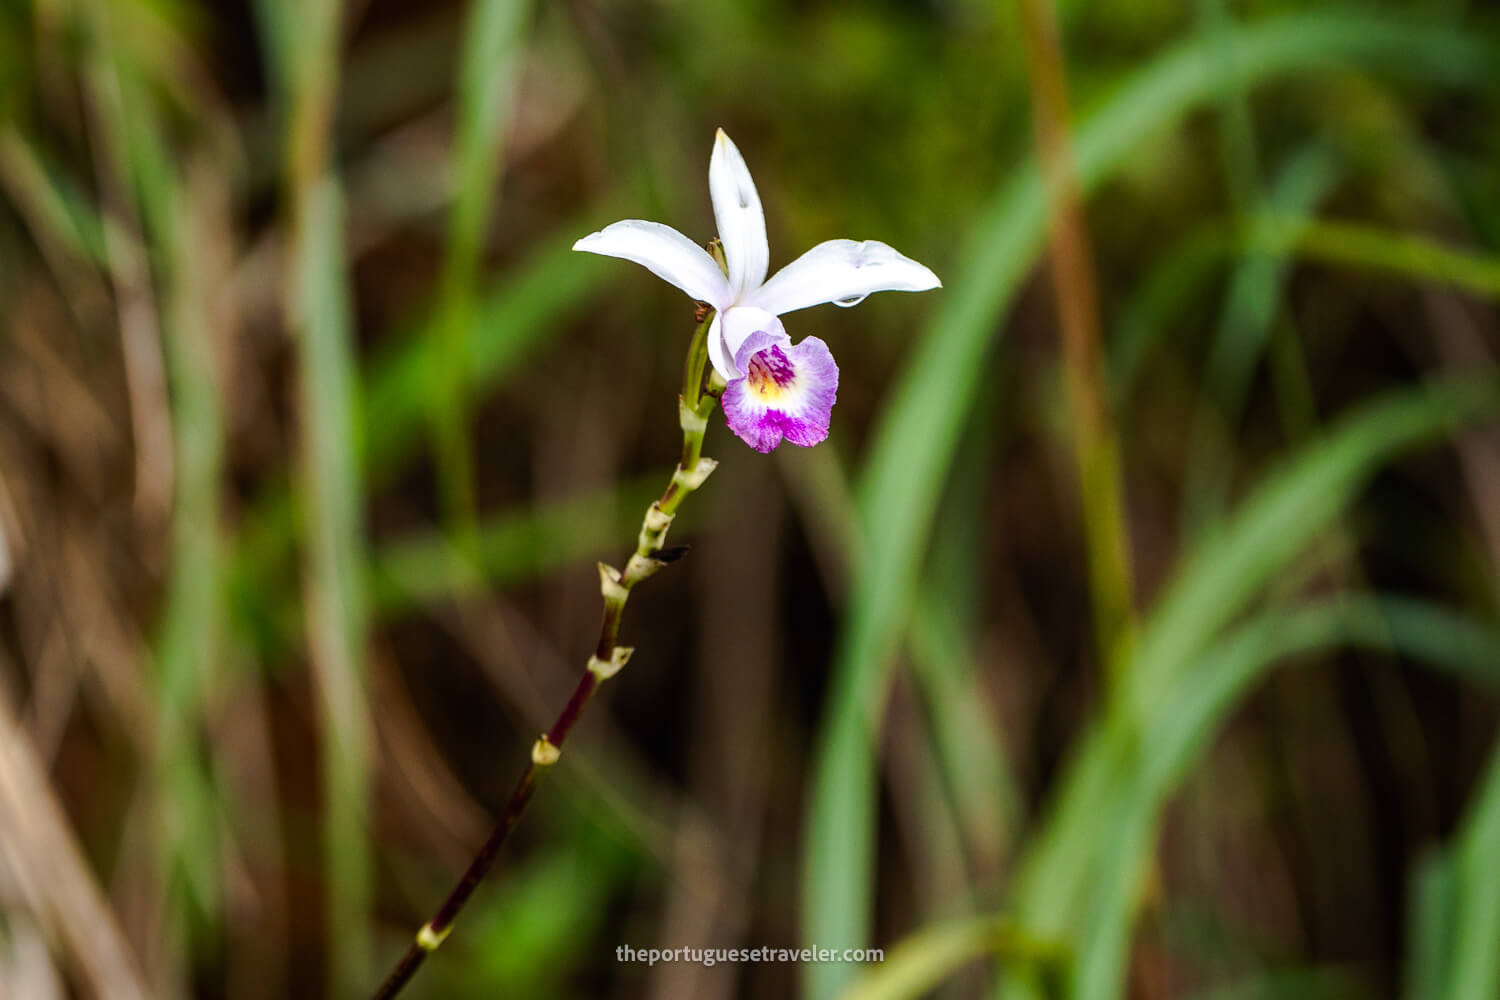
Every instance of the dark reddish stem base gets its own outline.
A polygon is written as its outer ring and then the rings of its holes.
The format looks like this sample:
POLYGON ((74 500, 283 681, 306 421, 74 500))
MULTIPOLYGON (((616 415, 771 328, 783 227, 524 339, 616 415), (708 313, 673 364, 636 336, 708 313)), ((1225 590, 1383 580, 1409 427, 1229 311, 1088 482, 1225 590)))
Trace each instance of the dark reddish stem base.
MULTIPOLYGON (((540 775, 551 765, 539 765, 534 759, 527 767, 513 791, 498 822, 460 880, 424 928, 424 934, 411 944, 404 956, 374 995, 376 1000, 386 1000, 396 996, 411 979, 427 957, 448 933, 462 908, 493 866, 504 842, 516 825, 534 793, 540 775), (424 947, 421 942, 424 935, 434 942, 433 947, 424 947)), ((556 748, 560 748, 599 684, 596 673, 585 671, 568 702, 546 735, 546 741, 556 748)))

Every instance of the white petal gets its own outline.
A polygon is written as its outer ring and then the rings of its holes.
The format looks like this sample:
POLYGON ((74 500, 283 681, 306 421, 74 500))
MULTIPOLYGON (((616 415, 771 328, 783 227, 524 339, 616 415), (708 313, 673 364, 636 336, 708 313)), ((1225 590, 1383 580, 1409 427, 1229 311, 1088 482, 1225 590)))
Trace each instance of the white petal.
POLYGON ((708 334, 708 347, 709 359, 714 368, 727 383, 743 376, 737 369, 723 341, 721 317, 716 313, 712 320, 708 334))
POLYGON ((883 290, 922 291, 942 286, 941 282, 930 269, 904 256, 889 245, 876 241, 831 240, 816 246, 782 269, 748 298, 747 302, 778 315, 826 302, 852 307, 870 293, 883 290))
POLYGON ((736 301, 744 294, 759 287, 767 273, 769 256, 764 216, 759 196, 749 171, 738 149, 721 128, 717 134, 709 171, 710 192, 719 234, 725 253, 730 286, 736 301))
POLYGON ((732 358, 737 357, 744 342, 754 333, 765 332, 779 340, 783 338, 789 339, 782 323, 776 316, 762 309, 751 307, 732 307, 723 314, 723 339, 728 355, 732 358))
POLYGON ((694 299, 708 302, 717 309, 725 308, 731 300, 728 284, 720 267, 705 250, 677 231, 659 223, 637 220, 626 220, 609 225, 605 229, 578 240, 573 246, 574 250, 621 258, 642 265, 662 279, 683 290, 694 299))
POLYGON ((777 317, 761 309, 749 307, 732 307, 715 317, 709 332, 710 359, 719 373, 728 381, 745 376, 744 372, 736 362, 740 349, 751 336, 757 333, 766 333, 772 342, 791 342, 783 325, 777 317))

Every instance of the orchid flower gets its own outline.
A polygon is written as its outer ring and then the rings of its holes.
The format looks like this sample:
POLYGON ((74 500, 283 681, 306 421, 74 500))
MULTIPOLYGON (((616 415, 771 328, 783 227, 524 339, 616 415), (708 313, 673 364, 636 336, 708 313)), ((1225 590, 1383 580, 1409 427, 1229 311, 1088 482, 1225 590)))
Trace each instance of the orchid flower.
POLYGON ((882 242, 840 239, 820 243, 766 281, 769 259, 764 213, 753 179, 737 147, 721 129, 717 134, 709 169, 709 187, 725 263, 723 268, 704 249, 679 232, 658 222, 622 220, 577 241, 572 249, 631 260, 716 310, 707 337, 709 362, 726 384, 721 400, 729 428, 754 449, 769 453, 784 439, 798 446, 811 446, 827 438, 840 373, 825 342, 810 336, 793 346, 779 316, 824 302, 853 307, 874 291, 923 291, 942 285, 933 272, 882 242))

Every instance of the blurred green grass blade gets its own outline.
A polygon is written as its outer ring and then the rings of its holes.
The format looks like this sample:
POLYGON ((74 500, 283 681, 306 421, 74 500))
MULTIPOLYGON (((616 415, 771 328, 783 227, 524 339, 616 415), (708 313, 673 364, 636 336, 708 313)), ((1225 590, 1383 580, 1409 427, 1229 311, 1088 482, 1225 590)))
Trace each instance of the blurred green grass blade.
MULTIPOLYGON (((983 580, 994 569, 985 557, 982 543, 990 511, 989 464, 975 461, 958 470, 939 517, 947 530, 936 539, 923 574, 929 585, 918 595, 907 634, 910 677, 925 710, 927 730, 945 794, 964 841, 972 880, 998 874, 1022 824, 1024 808, 994 714, 987 702, 985 678, 971 649, 980 633, 983 580)), ((963 446, 975 454, 993 454, 998 436, 997 400, 983 400, 963 446)))
POLYGON ((980 689, 979 668, 962 642, 966 632, 952 610, 952 605, 938 595, 922 595, 910 622, 911 673, 927 712, 936 758, 955 814, 979 860, 993 867, 1002 861, 1020 827, 1025 809, 1008 764, 1008 757, 980 689))
POLYGON ((1451 861, 1456 900, 1449 928, 1451 932, 1446 1000, 1487 1000, 1500 995, 1500 745, 1496 745, 1452 851, 1451 861))
POLYGON ((442 280, 439 328, 443 360, 438 377, 430 384, 440 495, 454 542, 462 546, 472 533, 475 508, 472 455, 467 430, 469 410, 469 331, 474 311, 480 252, 503 156, 503 142, 512 117, 515 87, 520 75, 523 27, 531 10, 530 0, 472 0, 463 32, 457 86, 454 160, 456 179, 442 280))
MULTIPOLYGON (((1327 601, 1323 606, 1289 613, 1274 611, 1245 626, 1205 655, 1175 692, 1173 700, 1144 722, 1137 735, 1143 748, 1139 767, 1119 786, 1119 821, 1109 836, 1101 837, 1100 871, 1092 884, 1092 901, 1084 906, 1087 924, 1080 953, 1079 995, 1086 998, 1115 997, 1123 981, 1133 921, 1133 898, 1143 878, 1163 806, 1172 790, 1197 762, 1232 709, 1269 670, 1290 658, 1337 645, 1355 645, 1409 656, 1435 668, 1469 676, 1476 670, 1488 671, 1492 683, 1500 678, 1500 630, 1434 606, 1401 600, 1393 617, 1377 597, 1327 601)), ((1490 923, 1490 955, 1494 953, 1496 923, 1490 923)), ((1492 991, 1470 996, 1494 996, 1492 991)))
POLYGON ((466 915, 465 934, 467 941, 462 953, 432 969, 434 996, 566 996, 569 970, 585 960, 599 925, 609 911, 612 894, 629 872, 610 869, 597 850, 581 851, 571 841, 539 858, 522 860, 519 870, 508 870, 493 896, 481 897, 476 912, 466 915))
POLYGON ((360 463, 362 423, 344 240, 343 196, 331 156, 333 114, 339 88, 344 8, 340 0, 261 0, 261 17, 268 36, 268 68, 278 75, 278 93, 284 103, 284 191, 287 201, 286 316, 298 352, 299 488, 305 495, 302 588, 311 673, 317 698, 323 817, 322 844, 325 947, 329 958, 324 991, 331 996, 357 996, 374 973, 371 934, 373 874, 370 840, 370 729, 365 662, 367 614, 364 604, 364 511, 360 463))
POLYGON ((1076 939, 1079 945, 1076 983, 1079 997, 1100 998, 1118 995, 1128 953, 1135 897, 1145 872, 1161 811, 1173 789, 1198 761, 1230 712, 1268 671, 1282 662, 1344 644, 1397 653, 1466 678, 1482 671, 1492 684, 1500 680, 1500 629, 1441 608, 1401 598, 1335 597, 1295 610, 1274 609, 1258 616, 1204 653, 1166 699, 1147 715, 1136 715, 1127 701, 1114 702, 1064 781, 1061 806, 1051 819, 1054 824, 1083 816, 1089 826, 1077 837, 1045 837, 1025 866, 1017 888, 1017 920, 1033 934, 1076 939), (1091 820, 1102 812, 1112 818, 1106 830, 1091 820))
POLYGON ((1221 153, 1231 202, 1238 215, 1260 199, 1259 154, 1246 84, 1236 69, 1235 22, 1231 16, 1227 0, 1196 0, 1197 28, 1226 68, 1219 102, 1218 129, 1221 139, 1221 153))
POLYGON ((186 818, 170 825, 180 833, 184 855, 197 859, 194 884, 200 887, 200 903, 210 915, 215 912, 218 872, 217 841, 213 784, 198 751, 197 734, 203 721, 204 700, 220 658, 224 598, 220 517, 225 438, 225 428, 210 337, 219 329, 213 321, 212 279, 202 271, 201 261, 215 259, 211 249, 200 247, 198 237, 208 220, 192 219, 183 211, 173 220, 178 232, 164 243, 171 271, 163 316, 164 346, 172 403, 173 453, 173 495, 171 562, 159 647, 158 727, 166 764, 177 773, 168 779, 175 792, 170 808, 186 818))
MULTIPOLYGON (((1044 200, 1035 164, 1030 162, 979 210, 977 223, 962 247, 957 273, 940 296, 940 312, 916 348, 879 423, 856 497, 870 544, 835 656, 829 706, 816 752, 807 823, 802 889, 803 941, 826 946, 859 946, 867 940, 871 919, 875 813, 874 746, 894 642, 904 626, 939 495, 982 375, 996 324, 1034 260, 1044 235, 1044 200)), ((1281 73, 1357 62, 1446 82, 1492 84, 1496 46, 1471 31, 1358 14, 1319 11, 1295 14, 1237 27, 1237 73, 1246 86, 1281 73)), ((1092 190, 1151 134, 1214 94, 1222 84, 1223 68, 1199 38, 1173 47, 1127 78, 1108 101, 1086 117, 1074 135, 1079 182, 1092 190)), ((847 981, 850 971, 832 963, 803 969, 807 996, 827 1000, 847 981)))
MULTIPOLYGON (((410 988, 410 996, 439 998, 568 997, 594 994, 577 988, 578 972, 597 951, 600 931, 611 918, 613 905, 634 886, 660 884, 661 875, 652 852, 639 849, 639 833, 611 812, 611 807, 577 780, 579 773, 557 787, 538 820, 541 833, 536 848, 509 858, 504 877, 474 898, 464 916, 463 930, 443 946, 447 961, 430 963, 410 988)), ((426 876, 436 892, 445 887, 451 873, 435 870, 426 876)), ((617 772, 598 778, 605 785, 620 777, 617 772)), ((404 937, 389 944, 393 953, 407 942, 404 937)))
POLYGON ((1451 944, 1455 937, 1451 924, 1457 908, 1456 903, 1461 890, 1456 881, 1450 851, 1438 850, 1421 861, 1414 878, 1408 916, 1405 997, 1409 1000, 1443 1000, 1452 965, 1451 944))
POLYGON ((947 921, 924 929, 905 939, 886 954, 883 962, 871 965, 840 996, 840 1000, 904 1000, 929 995, 962 967, 978 959, 997 956, 1004 962, 1026 965, 1045 965, 1058 960, 1056 948, 1045 943, 1027 939, 1005 920, 988 916, 947 921))
MULTIPOLYGON (((185 932, 186 914, 177 908, 186 901, 212 924, 219 911, 221 865, 217 793, 196 739, 203 720, 203 698, 218 658, 223 599, 219 516, 225 430, 214 375, 211 281, 201 266, 211 256, 196 244, 205 221, 191 215, 202 207, 188 193, 182 173, 164 147, 157 109, 131 47, 114 43, 117 25, 111 7, 93 8, 86 79, 99 135, 102 168, 113 175, 106 184, 120 188, 120 210, 139 216, 143 240, 154 249, 152 290, 160 303, 157 320, 167 383, 172 456, 169 561, 164 600, 153 650, 153 706, 156 720, 153 800, 169 908, 167 939, 185 932)), ((110 240, 128 238, 123 229, 108 233, 110 240)), ((120 266, 105 247, 104 264, 120 266)), ((106 234, 102 222, 94 234, 103 243, 106 234)), ((136 251, 122 242, 126 255, 136 251)))
POLYGON ((1392 638, 1392 647, 1415 659, 1441 665, 1445 671, 1478 688, 1500 696, 1500 661, 1495 654, 1500 648, 1495 627, 1461 616, 1449 609, 1419 599, 1385 596, 1379 599, 1379 620, 1357 618, 1355 612, 1350 612, 1351 633, 1360 636, 1364 645, 1380 649, 1382 629, 1392 638))
MULTIPOLYGON (((619 546, 639 525, 640 511, 660 494, 660 476, 653 475, 577 497, 571 497, 496 516, 478 524, 475 573, 469 578, 454 578, 451 542, 441 534, 426 533, 383 545, 374 555, 370 575, 371 609, 384 621, 413 607, 441 600, 450 600, 519 581, 541 577, 551 570, 619 546)), ((692 523, 690 516, 677 522, 679 532, 692 523)))
POLYGON ((1201 990, 1188 994, 1188 1000, 1368 1000, 1368 986, 1348 969, 1335 967, 1279 968, 1254 974, 1235 983, 1201 990))
MULTIPOLYGON (((480 301, 468 327, 467 375, 472 393, 502 382, 551 335, 586 309, 594 297, 609 287, 610 275, 570 249, 578 233, 587 231, 593 216, 565 226, 506 279, 496 284, 480 301)), ((363 477, 368 489, 381 485, 421 442, 423 422, 431 397, 429 388, 440 376, 442 353, 435 316, 374 353, 362 392, 364 404, 360 414, 363 477)), ((269 489, 246 516, 240 535, 234 572, 236 603, 243 623, 256 631, 255 620, 268 613, 260 597, 278 591, 277 574, 289 572, 297 521, 293 495, 284 482, 269 489)))
POLYGON ((1430 159, 1441 172, 1453 197, 1456 201, 1466 227, 1474 233, 1482 245, 1500 248, 1500 190, 1493 185, 1494 173, 1492 160, 1482 154, 1470 154, 1444 148, 1423 146, 1421 155, 1430 159))
MULTIPOLYGON (((475 526, 474 551, 459 558, 445 533, 425 531, 385 542, 371 553, 365 585, 366 600, 371 617, 387 622, 434 603, 457 600, 519 582, 536 579, 572 563, 591 561, 639 528, 639 512, 660 495, 660 477, 652 475, 585 494, 548 501, 482 518, 475 526)), ((295 645, 300 623, 298 594, 288 590, 257 609, 253 626, 262 648, 277 651, 295 645)), ((691 511, 679 516, 680 530, 691 530, 695 517, 691 511)))
POLYGON ((1221 221, 1200 227, 1169 251, 1125 307, 1111 351, 1112 390, 1117 401, 1126 399, 1147 356, 1166 332, 1170 320, 1195 290, 1204 285, 1225 257, 1247 252, 1268 255, 1277 259, 1305 259, 1454 287, 1491 299, 1500 299, 1500 256, 1482 250, 1449 247, 1425 238, 1365 223, 1328 221, 1272 212, 1249 219, 1239 226, 1221 221))
POLYGON ((467 285, 477 273, 478 256, 502 157, 503 143, 513 115, 515 91, 521 70, 523 30, 532 8, 531 0, 472 0, 463 36, 458 83, 458 115, 456 141, 457 185, 449 229, 448 264, 467 285))
POLYGON ((1284 566, 1342 514, 1367 475, 1391 457, 1493 411, 1500 398, 1500 386, 1491 378, 1437 380, 1425 387, 1391 394, 1364 406, 1286 462, 1245 500, 1224 530, 1205 537, 1183 558, 1181 567, 1144 625, 1130 695, 1143 705, 1169 691, 1177 674, 1284 566))
MULTIPOLYGON (((1040 932, 1059 933, 1095 874, 1089 866, 1099 836, 1093 816, 1120 788, 1119 760, 1139 751, 1133 720, 1158 720, 1162 705, 1172 702, 1191 681, 1184 673, 1232 619, 1344 512, 1364 478, 1390 457, 1500 407, 1500 386, 1491 380, 1451 380, 1393 394, 1367 405, 1286 460, 1238 509, 1220 533, 1200 540, 1144 624, 1129 688, 1113 701, 1101 726, 1111 737, 1087 741, 1070 771, 1071 776, 1040 834, 1034 839, 1028 864, 1047 871, 1023 877, 1023 884, 1039 884, 1023 893, 1027 917, 1040 932)), ((1406 635, 1423 635, 1421 614, 1404 609, 1392 625, 1418 626, 1406 635)), ((1442 646, 1451 659, 1478 646, 1482 654, 1490 648, 1483 641, 1442 646)))
POLYGON ((28 105, 34 99, 36 87, 36 62, 43 54, 35 43, 34 23, 37 13, 32 4, 18 3, 0 4, 0 121, 11 123, 30 110, 28 105))
POLYGON ((1240 236, 1246 246, 1274 253, 1293 253, 1310 259, 1392 273, 1410 279, 1425 279, 1452 286, 1489 298, 1500 298, 1500 258, 1483 252, 1446 247, 1427 238, 1400 233, 1360 223, 1303 220, 1270 215, 1251 219, 1240 236))
MULTIPOLYGON (((1260 251, 1251 245, 1233 273, 1205 368, 1198 412, 1191 433, 1183 494, 1185 538, 1222 514, 1232 479, 1233 450, 1221 447, 1222 437, 1211 429, 1220 425, 1231 431, 1238 426, 1252 380, 1268 345, 1272 326, 1280 310, 1281 291, 1293 261, 1285 255, 1260 251)), ((1301 220, 1305 226, 1313 209, 1329 193, 1340 171, 1332 151, 1315 141, 1291 157, 1276 177, 1268 192, 1255 200, 1259 210, 1301 220)))
MULTIPOLYGON (((968 534, 961 525, 977 523, 984 510, 984 479, 977 465, 958 494, 968 494, 948 515, 958 526, 950 537, 955 541, 933 557, 932 576, 938 583, 915 604, 905 635, 911 658, 911 676, 926 709, 935 757, 944 783, 944 802, 952 811, 951 821, 962 827, 979 860, 1000 861, 1020 823, 1021 805, 1005 750, 980 699, 978 669, 965 647, 966 637, 973 634, 973 595, 976 553, 965 540, 976 536, 977 526, 968 534)), ((864 548, 843 469, 834 453, 819 449, 781 461, 790 475, 803 477, 804 489, 793 491, 809 531, 828 534, 851 579, 858 579, 864 548)), ((987 427, 976 429, 974 446, 983 451, 992 435, 987 427)))
MULTIPOLYGON (((467 369, 471 393, 504 381, 529 354, 579 316, 608 291, 618 274, 570 249, 573 242, 593 226, 601 212, 592 212, 562 227, 513 272, 483 296, 468 328, 467 369)), ((370 445, 365 465, 369 473, 383 473, 408 456, 420 437, 421 421, 430 400, 429 386, 441 377, 442 355, 435 314, 389 346, 374 352, 367 377, 365 424, 370 445)))
POLYGON ((0 130, 0 181, 39 242, 45 241, 66 251, 76 259, 102 269, 108 266, 105 244, 105 220, 96 207, 45 159, 37 146, 8 125, 0 130))
MULTIPOLYGON (((971 465, 950 497, 944 521, 952 528, 930 559, 927 577, 934 583, 916 602, 905 638, 910 657, 910 676, 925 710, 927 731, 943 783, 944 800, 980 868, 997 869, 1021 824, 1022 802, 996 722, 985 706, 979 667, 968 648, 977 629, 982 553, 971 541, 982 535, 982 522, 988 511, 984 464, 971 465)), ((798 486, 791 491, 808 533, 819 535, 844 564, 840 569, 849 580, 858 577, 862 547, 845 473, 837 454, 825 448, 780 458, 782 471, 798 486)), ((970 445, 984 454, 993 444, 995 422, 980 419, 970 433, 970 445)))
POLYGON ((1116 406, 1123 406, 1129 399, 1145 362, 1168 332, 1177 315, 1185 311, 1192 296, 1205 288, 1231 251, 1225 240, 1223 225, 1208 224, 1195 229, 1165 252, 1123 306, 1108 348, 1112 400, 1116 406))
POLYGON ((303 194, 294 252, 295 326, 301 350, 300 393, 303 459, 301 485, 308 497, 307 509, 305 618, 321 705, 327 918, 331 995, 355 995, 373 971, 369 929, 372 877, 369 829, 370 732, 365 688, 364 517, 358 458, 360 446, 357 387, 349 309, 344 282, 343 213, 337 181, 325 175, 303 194))
MULTIPOLYGON (((1242 407, 1257 359, 1262 355, 1280 302, 1280 295, 1291 261, 1284 256, 1265 252, 1252 244, 1232 277, 1207 366, 1207 395, 1222 399, 1227 418, 1233 423, 1242 407)), ((1325 146, 1314 141, 1291 156, 1277 174, 1262 202, 1264 212, 1293 220, 1293 235, 1314 224, 1309 216, 1332 189, 1341 172, 1335 154, 1325 146)))

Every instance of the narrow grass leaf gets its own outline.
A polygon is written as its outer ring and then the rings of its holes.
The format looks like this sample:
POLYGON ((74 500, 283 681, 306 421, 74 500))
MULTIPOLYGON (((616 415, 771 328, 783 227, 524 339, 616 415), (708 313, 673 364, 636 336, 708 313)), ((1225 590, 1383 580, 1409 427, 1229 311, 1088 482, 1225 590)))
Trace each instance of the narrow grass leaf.
POLYGON ((1451 922, 1457 908, 1456 901, 1460 890, 1455 881, 1451 853, 1440 849, 1426 857, 1420 862, 1414 875, 1408 917, 1407 945, 1404 994, 1407 1000, 1443 1000, 1451 967, 1451 943, 1454 937, 1451 922))
MULTIPOLYGON (((639 526, 640 513, 660 492, 660 477, 654 475, 578 497, 572 497, 500 515, 478 524, 476 573, 467 579, 453 577, 450 541, 441 534, 425 533, 385 544, 374 555, 370 576, 370 598, 373 611, 385 621, 413 608, 541 576, 558 567, 608 551, 639 526)), ((690 517, 673 525, 676 536, 692 524, 690 517)))
MULTIPOLYGON (((1272 327, 1280 310, 1281 291, 1293 261, 1285 255, 1265 252, 1250 246, 1233 273, 1203 375, 1200 410, 1193 427, 1184 487, 1184 522, 1188 534, 1221 515, 1230 490, 1232 450, 1219 447, 1220 435, 1211 432, 1211 427, 1237 428, 1252 380, 1269 341, 1272 327)), ((1261 210, 1304 219, 1330 191, 1340 171, 1333 153, 1323 145, 1314 141, 1290 158, 1265 194, 1255 199, 1261 210)))
POLYGON ((904 940, 886 956, 884 962, 871 967, 841 994, 841 1000, 899 1000, 928 995, 963 966, 995 952, 1006 926, 992 915, 946 922, 929 927, 904 940))
POLYGON ((1500 744, 1492 753, 1450 857, 1455 898, 1449 925, 1451 932, 1445 1000, 1487 1000, 1500 994, 1500 874, 1500 744))
POLYGON ((503 142, 512 117, 515 86, 520 74, 523 28, 531 7, 529 0, 476 0, 470 5, 462 39, 456 97, 455 192, 450 216, 439 313, 443 363, 429 387, 434 424, 440 489, 455 542, 461 544, 472 532, 474 514, 473 464, 466 427, 469 409, 469 332, 474 311, 480 253, 503 157, 503 142))

